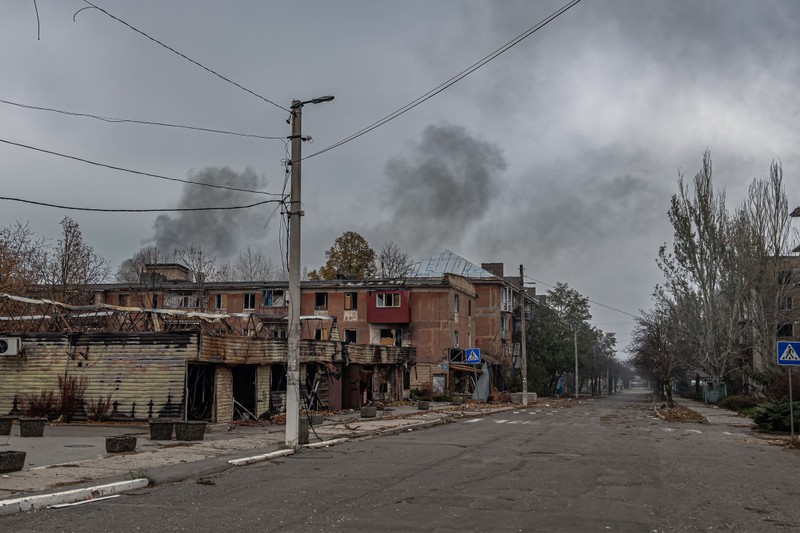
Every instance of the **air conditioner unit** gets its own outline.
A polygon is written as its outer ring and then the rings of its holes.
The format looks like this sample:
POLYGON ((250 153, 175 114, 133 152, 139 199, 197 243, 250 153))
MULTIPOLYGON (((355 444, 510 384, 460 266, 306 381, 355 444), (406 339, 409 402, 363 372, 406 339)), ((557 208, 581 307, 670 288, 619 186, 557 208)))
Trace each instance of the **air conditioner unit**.
POLYGON ((19 355, 22 346, 21 339, 17 337, 0 337, 0 356, 14 356, 19 355))

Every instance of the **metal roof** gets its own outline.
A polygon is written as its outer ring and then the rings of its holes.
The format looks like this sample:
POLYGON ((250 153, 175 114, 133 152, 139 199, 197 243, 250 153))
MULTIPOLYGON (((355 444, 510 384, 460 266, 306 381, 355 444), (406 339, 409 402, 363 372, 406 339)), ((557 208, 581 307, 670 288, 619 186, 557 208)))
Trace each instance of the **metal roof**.
POLYGON ((454 274, 473 279, 499 279, 495 275, 447 249, 439 254, 432 256, 428 259, 415 264, 408 277, 414 278, 435 277, 447 274, 454 274))

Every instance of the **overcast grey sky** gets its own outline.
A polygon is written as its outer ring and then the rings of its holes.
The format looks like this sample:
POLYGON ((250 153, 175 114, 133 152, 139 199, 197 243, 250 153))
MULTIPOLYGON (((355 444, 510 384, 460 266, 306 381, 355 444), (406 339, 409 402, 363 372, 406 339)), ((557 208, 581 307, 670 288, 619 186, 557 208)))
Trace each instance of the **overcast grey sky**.
MULTIPOLYGON (((318 268, 334 239, 348 229, 362 233, 376 250, 391 239, 418 260, 447 248, 474 262, 505 262, 506 274, 516 274, 521 263, 531 277, 547 283, 566 282, 591 299, 632 313, 649 306, 651 290, 662 279, 654 261, 659 245, 672 239, 666 213, 679 169, 691 176, 699 169, 704 149, 711 150, 718 187, 726 189, 730 205, 738 203, 753 177, 766 175, 772 159, 782 159, 790 203, 795 204, 800 153, 797 88, 800 84, 800 3, 792 1, 584 0, 566 14, 453 87, 377 130, 303 163, 303 257, 306 268, 318 268)), ((406 104, 515 37, 563 5, 564 1, 300 1, 96 0, 102 8, 262 96, 287 108, 292 100, 334 94, 335 102, 304 107, 305 156, 324 148, 406 104)), ((288 135, 287 113, 185 61, 96 10, 77 11, 87 5, 79 0, 38 0, 41 41, 32 0, 6 0, 0 13, 1 100, 114 117, 173 123, 282 137, 288 135)), ((284 142, 129 124, 114 124, 0 104, 0 138, 109 164, 177 178, 211 181, 280 193, 283 183, 284 142)), ((265 249, 280 265, 281 218, 270 205, 236 214, 191 216, 144 214, 94 214, 0 202, 0 225, 28 220, 38 234, 57 238, 59 220, 67 213, 79 223, 88 242, 115 265, 152 241, 167 247, 182 239, 203 243, 221 256, 249 245, 265 249)), ((86 207, 144 208, 251 203, 255 197, 125 174, 0 143, 2 196, 86 207)), ((624 349, 632 324, 631 317, 593 305, 594 324, 617 333, 624 349)))

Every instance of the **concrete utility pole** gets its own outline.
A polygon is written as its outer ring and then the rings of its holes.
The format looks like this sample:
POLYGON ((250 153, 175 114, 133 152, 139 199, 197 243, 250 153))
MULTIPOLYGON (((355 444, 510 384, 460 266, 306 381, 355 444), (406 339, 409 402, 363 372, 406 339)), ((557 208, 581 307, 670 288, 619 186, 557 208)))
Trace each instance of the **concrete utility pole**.
POLYGON ((579 396, 579 387, 578 364, 578 360, 577 337, 577 325, 574 330, 574 347, 575 369, 575 398, 577 399, 579 396))
POLYGON ((520 348, 522 383, 522 406, 528 406, 528 389, 527 366, 526 343, 526 328, 525 305, 524 270, 523 265, 520 265, 520 323, 521 329, 520 348))
POLYGON ((301 199, 301 178, 302 108, 304 104, 311 103, 316 104, 333 100, 334 96, 325 96, 307 101, 293 100, 291 106, 291 192, 289 208, 289 317, 287 347, 286 431, 285 442, 288 447, 297 448, 299 443, 300 371, 299 367, 300 353, 300 308, 301 300, 300 281, 301 259, 301 219, 303 215, 301 199))

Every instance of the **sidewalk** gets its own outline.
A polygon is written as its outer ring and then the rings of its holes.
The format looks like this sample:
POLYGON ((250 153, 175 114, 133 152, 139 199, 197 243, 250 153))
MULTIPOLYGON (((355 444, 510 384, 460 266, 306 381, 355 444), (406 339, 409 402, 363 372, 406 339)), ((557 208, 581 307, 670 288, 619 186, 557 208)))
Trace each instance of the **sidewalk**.
MULTIPOLYGON (((27 452, 25 469, 0 475, 0 499, 16 498, 61 490, 93 486, 143 477, 159 483, 210 475, 233 467, 228 461, 274 452, 285 448, 285 425, 272 425, 224 423, 208 425, 204 441, 151 441, 148 424, 128 425, 47 425, 43 438, 20 438, 18 425, 13 426, 11 437, 0 437, 0 451, 16 450, 27 452), (105 452, 105 437, 128 434, 137 436, 136 452, 111 455, 105 452)), ((321 441, 370 437, 424 428, 467 417, 472 418, 519 407, 513 404, 467 405, 457 406, 431 402, 431 410, 420 410, 410 405, 393 406, 379 411, 377 418, 361 418, 358 411, 326 416, 323 424, 313 427, 309 435, 309 444, 319 446, 321 441)))
POLYGON ((707 405, 702 402, 686 398, 676 398, 675 404, 689 409, 704 417, 711 425, 725 425, 737 427, 750 428, 754 425, 752 419, 742 416, 733 411, 712 405, 707 405))

